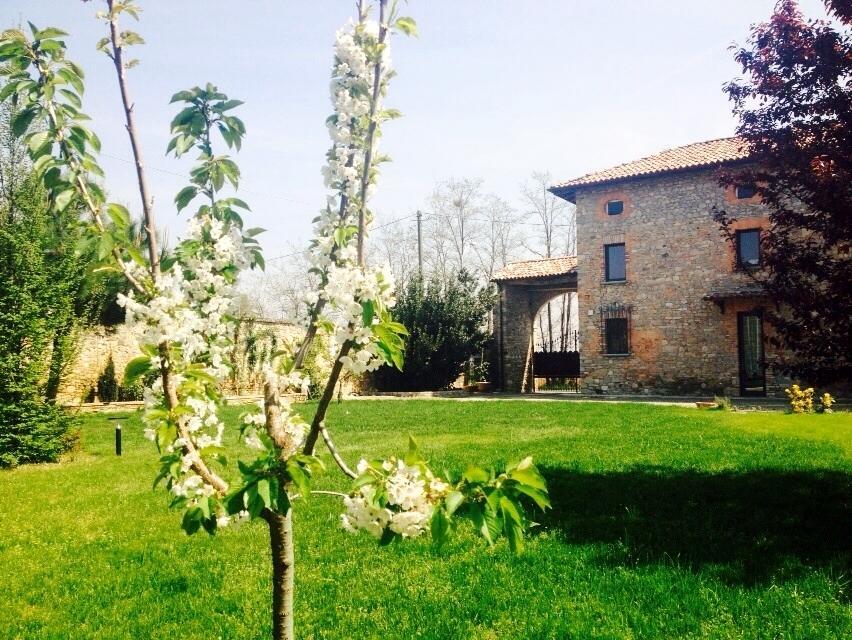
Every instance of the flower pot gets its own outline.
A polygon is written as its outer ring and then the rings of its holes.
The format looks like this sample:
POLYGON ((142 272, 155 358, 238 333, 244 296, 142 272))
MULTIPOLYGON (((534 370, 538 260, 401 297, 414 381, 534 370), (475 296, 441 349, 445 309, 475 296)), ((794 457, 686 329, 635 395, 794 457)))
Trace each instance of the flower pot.
POLYGON ((480 381, 476 383, 477 392, 486 393, 493 391, 493 383, 489 381, 480 381))
POLYGON ((469 393, 474 393, 477 389, 477 385, 475 384, 467 384, 463 386, 463 390, 469 393))

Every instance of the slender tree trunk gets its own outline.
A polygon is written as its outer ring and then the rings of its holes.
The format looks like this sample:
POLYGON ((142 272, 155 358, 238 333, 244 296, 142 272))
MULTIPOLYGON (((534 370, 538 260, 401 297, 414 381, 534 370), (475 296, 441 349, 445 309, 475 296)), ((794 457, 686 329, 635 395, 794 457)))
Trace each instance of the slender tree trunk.
POLYGON ((289 508, 285 516, 268 510, 264 516, 269 526, 270 536, 270 546, 273 572, 272 577, 272 614, 273 640, 294 640, 294 610, 293 606, 294 588, 294 551, 292 517, 292 508, 289 508))

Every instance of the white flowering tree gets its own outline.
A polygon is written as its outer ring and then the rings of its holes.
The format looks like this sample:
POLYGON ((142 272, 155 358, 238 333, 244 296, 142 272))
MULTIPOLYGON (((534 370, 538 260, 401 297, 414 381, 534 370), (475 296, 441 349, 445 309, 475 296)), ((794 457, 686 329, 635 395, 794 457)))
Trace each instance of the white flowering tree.
POLYGON ((232 367, 228 361, 235 287, 240 271, 264 264, 254 229, 245 229, 243 219, 250 207, 227 191, 238 188, 240 170, 226 150, 239 150, 246 128, 233 111, 240 105, 210 84, 177 93, 171 101, 182 107, 170 124, 173 136, 167 150, 178 156, 194 151, 198 160, 174 202, 178 210, 193 209, 184 237, 169 258, 160 262, 152 200, 148 191, 125 72, 137 62, 125 59, 126 48, 144 42, 137 33, 120 28, 121 16, 139 17, 134 0, 108 0, 99 15, 109 32, 97 45, 114 63, 137 172, 143 220, 149 239, 147 256, 140 253, 129 236, 130 214, 124 207, 106 200, 97 154, 101 145, 82 111, 83 71, 65 56, 64 32, 54 28, 5 31, 0 39, 0 63, 5 80, 0 97, 17 105, 12 130, 25 140, 35 173, 40 177, 56 210, 79 205, 88 215, 91 239, 106 267, 122 271, 133 289, 119 300, 140 336, 141 355, 130 363, 125 374, 132 378, 156 369, 160 376, 145 393, 144 429, 161 453, 158 481, 165 482, 173 507, 183 511, 182 527, 190 535, 202 529, 211 534, 240 520, 263 519, 269 527, 272 567, 273 637, 293 638, 293 504, 314 492, 343 498, 342 527, 351 532, 366 531, 384 544, 429 533, 437 546, 447 538, 454 519, 467 518, 490 545, 504 535, 513 551, 520 551, 528 523, 523 503, 549 507, 546 485, 530 458, 500 471, 470 466, 458 477, 438 477, 419 454, 412 439, 404 457, 359 462, 353 471, 338 454, 324 419, 341 371, 361 373, 385 364, 403 367, 405 328, 392 320, 394 283, 387 269, 370 267, 365 257, 365 241, 372 217, 368 205, 383 157, 375 152, 383 123, 400 115, 382 104, 391 78, 390 37, 395 33, 414 34, 414 20, 398 15, 396 3, 379 0, 377 8, 359 1, 356 18, 336 34, 331 89, 333 112, 327 122, 332 141, 323 175, 330 195, 316 220, 310 260, 321 285, 310 300, 304 338, 295 350, 277 353, 267 364, 262 407, 244 414, 239 433, 257 455, 237 463, 238 473, 226 474, 220 387, 232 367), (313 418, 308 425, 282 398, 280 390, 305 384, 301 368, 314 339, 326 335, 336 354, 313 418), (324 468, 314 451, 321 436, 338 468, 354 480, 349 495, 312 490, 312 478, 324 468))

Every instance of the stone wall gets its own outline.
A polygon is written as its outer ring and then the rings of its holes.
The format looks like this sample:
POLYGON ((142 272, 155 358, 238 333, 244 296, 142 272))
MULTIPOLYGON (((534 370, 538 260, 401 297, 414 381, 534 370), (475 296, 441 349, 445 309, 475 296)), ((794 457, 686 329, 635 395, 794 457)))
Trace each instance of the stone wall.
POLYGON ((497 380, 501 389, 514 392, 532 391, 532 360, 534 345, 533 323, 538 312, 549 300, 564 293, 576 291, 576 280, 573 274, 550 279, 542 278, 532 282, 499 282, 499 295, 494 326, 494 335, 497 354, 497 380))
MULTIPOLYGON (((111 355, 115 365, 117 380, 121 382, 126 364, 133 358, 139 355, 137 336, 124 324, 111 327, 96 326, 85 330, 80 340, 78 353, 73 363, 68 367, 59 390, 57 400, 63 404, 77 404, 83 401, 95 386, 111 355)), ((244 347, 246 335, 255 335, 257 357, 269 352, 275 345, 280 346, 300 339, 303 333, 297 326, 288 323, 259 320, 243 321, 240 327, 237 352, 234 359, 238 365, 238 375, 226 383, 224 391, 233 394, 248 395, 260 393, 262 382, 258 365, 253 367, 246 356, 244 347)))
MULTIPOLYGON (((739 395, 737 335, 737 312, 759 308, 767 302, 756 299, 726 301, 723 309, 702 297, 716 289, 750 285, 749 275, 735 271, 735 258, 729 243, 721 237, 718 226, 713 220, 711 206, 722 207, 739 218, 739 228, 763 227, 766 223, 761 204, 754 200, 738 201, 718 185, 714 171, 705 170, 637 179, 615 185, 600 185, 583 188, 577 191, 577 242, 581 359, 585 390, 607 393, 670 393, 739 395), (623 356, 603 354, 600 308, 613 303, 630 306, 630 355, 623 356), (604 244, 624 242, 626 251, 626 282, 604 282, 604 244), (615 198, 625 202, 624 213, 608 217, 604 203, 615 198)), ((767 371, 767 394, 776 396, 787 381, 776 379, 767 371)))

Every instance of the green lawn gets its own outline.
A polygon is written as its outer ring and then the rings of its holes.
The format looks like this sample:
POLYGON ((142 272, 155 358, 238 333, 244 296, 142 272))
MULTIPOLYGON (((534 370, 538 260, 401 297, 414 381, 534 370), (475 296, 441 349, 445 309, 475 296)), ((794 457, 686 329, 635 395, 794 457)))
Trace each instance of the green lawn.
MULTIPOLYGON (((549 479, 554 508, 542 521, 523 555, 513 558, 504 541, 492 550, 464 529, 439 553, 421 539, 380 549, 368 536, 353 537, 338 529, 338 499, 319 495, 296 509, 297 559, 297 631, 300 638, 852 638, 852 417, 848 414, 793 416, 776 413, 728 413, 660 406, 563 402, 351 401, 333 406, 329 421, 344 455, 354 464, 357 454, 386 455, 403 451, 409 431, 415 435, 436 469, 461 467, 469 460, 489 465, 532 454, 549 479)), ((0 638, 263 638, 269 636, 267 539, 262 522, 211 536, 185 537, 163 491, 150 491, 158 464, 151 444, 142 438, 138 417, 124 418, 125 456, 112 455, 113 421, 98 415, 83 422, 83 448, 73 461, 0 472, 0 638)), ((346 486, 331 469, 317 484, 338 490, 346 486)))

